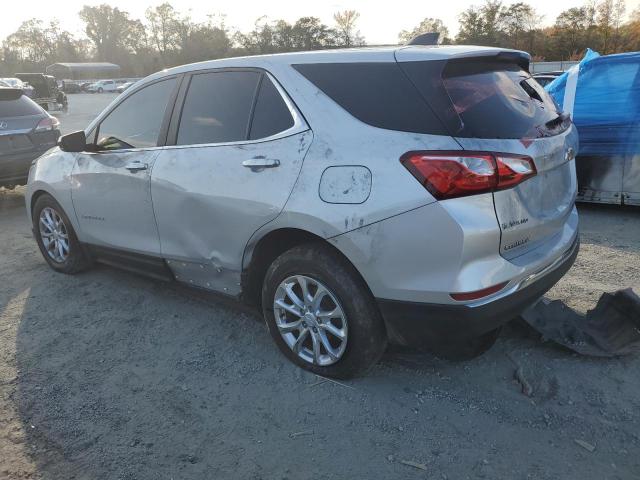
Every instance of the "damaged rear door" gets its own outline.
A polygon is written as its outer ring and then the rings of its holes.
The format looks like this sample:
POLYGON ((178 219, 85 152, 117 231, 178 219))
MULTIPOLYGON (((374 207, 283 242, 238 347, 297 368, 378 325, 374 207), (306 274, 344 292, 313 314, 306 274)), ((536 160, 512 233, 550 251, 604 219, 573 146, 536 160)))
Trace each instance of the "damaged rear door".
POLYGON ((313 134, 272 75, 257 69, 223 69, 194 73, 184 86, 172 119, 167 147, 158 155, 152 174, 152 195, 163 256, 178 280, 207 289, 234 295, 239 293, 241 262, 246 243, 253 233, 280 213, 296 181, 313 134))

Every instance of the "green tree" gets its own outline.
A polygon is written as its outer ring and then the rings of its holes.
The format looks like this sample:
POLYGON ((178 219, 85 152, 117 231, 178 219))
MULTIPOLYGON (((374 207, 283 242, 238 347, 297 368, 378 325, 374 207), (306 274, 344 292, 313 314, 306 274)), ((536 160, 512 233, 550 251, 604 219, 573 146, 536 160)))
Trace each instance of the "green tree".
POLYGON ((126 53, 134 50, 139 40, 140 31, 137 25, 137 21, 131 20, 128 13, 105 4, 94 7, 85 5, 78 15, 85 24, 85 33, 95 47, 97 59, 101 61, 120 61, 126 53))
POLYGON ((333 16, 336 26, 335 28, 336 42, 338 46, 346 47, 361 46, 365 44, 364 38, 357 29, 356 24, 360 16, 358 12, 354 10, 347 10, 340 12, 336 12, 333 16))

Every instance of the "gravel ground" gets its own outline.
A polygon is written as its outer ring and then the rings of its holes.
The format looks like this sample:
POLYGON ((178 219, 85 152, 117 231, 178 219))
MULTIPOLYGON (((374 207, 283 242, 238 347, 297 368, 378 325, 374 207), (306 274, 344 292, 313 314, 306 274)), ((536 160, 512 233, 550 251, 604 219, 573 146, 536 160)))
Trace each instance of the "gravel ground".
MULTIPOLYGON (((325 381, 294 367, 280 355, 259 318, 235 306, 207 300, 181 288, 101 266, 75 277, 51 272, 38 252, 25 217, 22 188, 15 191, 0 190, 0 384, 0 478, 15 479, 342 479, 346 478, 425 479, 640 479, 640 358, 596 359, 582 357, 548 343, 518 324, 506 328, 494 348, 481 357, 465 363, 450 363, 426 354, 398 350, 388 353, 366 377, 341 384, 325 381), (514 374, 517 369, 533 389, 533 397, 525 396, 514 374)), ((548 294, 583 312, 594 306, 601 292, 630 286, 640 291, 640 209, 581 206, 582 250, 571 272, 548 294)))

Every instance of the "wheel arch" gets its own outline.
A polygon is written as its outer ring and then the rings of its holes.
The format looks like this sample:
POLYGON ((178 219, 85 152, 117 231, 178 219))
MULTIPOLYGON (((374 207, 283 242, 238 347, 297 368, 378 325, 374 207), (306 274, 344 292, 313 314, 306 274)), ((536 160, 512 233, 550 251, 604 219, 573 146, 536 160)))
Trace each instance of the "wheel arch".
POLYGON ((350 261, 348 257, 333 244, 324 238, 312 232, 298 228, 284 227, 268 231, 254 243, 252 247, 248 247, 245 253, 241 277, 242 291, 241 299, 245 303, 261 310, 261 297, 262 285, 267 271, 272 262, 280 255, 291 248, 304 244, 318 243, 327 247, 337 254, 345 263, 362 281, 366 288, 370 291, 368 284, 356 266, 350 261))

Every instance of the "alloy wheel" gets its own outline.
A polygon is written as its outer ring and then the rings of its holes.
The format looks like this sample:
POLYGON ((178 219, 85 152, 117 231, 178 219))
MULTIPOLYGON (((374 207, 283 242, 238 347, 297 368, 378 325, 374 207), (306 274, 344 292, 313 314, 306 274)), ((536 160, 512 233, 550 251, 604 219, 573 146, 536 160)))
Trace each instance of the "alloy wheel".
POLYGON ((326 366, 336 363, 343 355, 347 346, 348 332, 347 318, 341 306, 336 297, 327 286, 316 280, 307 276, 296 275, 287 278, 281 282, 276 291, 273 306, 276 325, 284 341, 299 358, 313 365, 326 366))
POLYGON ((43 246, 49 257, 54 261, 58 263, 64 263, 70 254, 69 234, 67 228, 61 215, 54 209, 50 207, 46 207, 40 212, 39 225, 39 231, 43 246))

